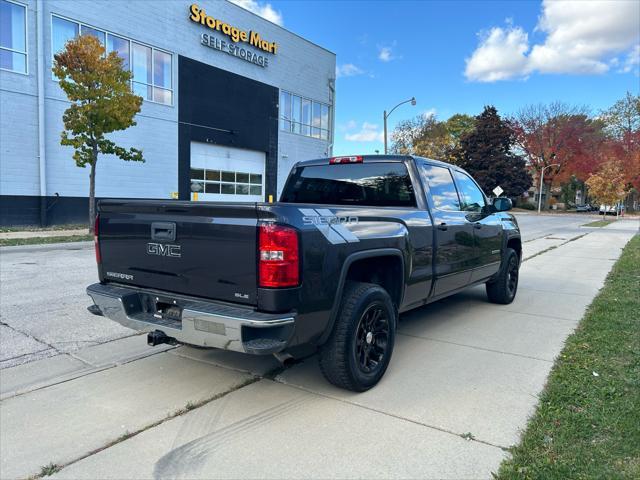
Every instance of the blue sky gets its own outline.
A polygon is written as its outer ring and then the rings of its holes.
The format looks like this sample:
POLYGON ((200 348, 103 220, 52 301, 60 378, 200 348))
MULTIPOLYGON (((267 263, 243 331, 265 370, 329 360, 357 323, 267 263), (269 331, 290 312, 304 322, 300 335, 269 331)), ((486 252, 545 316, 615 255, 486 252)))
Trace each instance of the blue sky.
MULTIPOLYGON (((426 112, 435 112, 440 120, 458 112, 478 114, 486 104, 495 105, 501 114, 510 114, 526 104, 559 100, 570 103, 591 106, 594 112, 609 106, 628 90, 638 94, 640 87, 637 62, 640 50, 640 2, 617 1, 566 3, 530 1, 289 1, 271 0, 271 8, 286 28, 336 53, 338 66, 335 147, 334 154, 370 153, 381 149, 382 111, 411 96, 417 97, 417 106, 405 105, 397 109, 390 118, 389 131, 398 121, 426 112)), ((269 7, 265 2, 250 1, 254 6, 269 7)))

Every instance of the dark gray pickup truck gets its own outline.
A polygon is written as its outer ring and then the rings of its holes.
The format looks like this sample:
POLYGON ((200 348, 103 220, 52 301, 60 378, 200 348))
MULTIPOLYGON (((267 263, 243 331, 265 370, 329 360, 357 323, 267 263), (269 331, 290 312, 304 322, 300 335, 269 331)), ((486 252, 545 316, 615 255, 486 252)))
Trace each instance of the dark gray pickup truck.
POLYGON ((295 164, 278 203, 220 203, 153 200, 100 200, 95 227, 95 247, 100 282, 86 288, 95 303, 88 309, 133 329, 147 332, 150 345, 176 342, 256 354, 275 354, 280 358, 305 356, 318 348, 321 371, 332 384, 359 392, 373 387, 384 374, 392 354, 399 313, 415 308, 484 282, 490 302, 509 304, 516 295, 521 254, 520 232, 508 198, 489 199, 463 169, 444 163, 418 157, 376 155, 327 158, 295 164))

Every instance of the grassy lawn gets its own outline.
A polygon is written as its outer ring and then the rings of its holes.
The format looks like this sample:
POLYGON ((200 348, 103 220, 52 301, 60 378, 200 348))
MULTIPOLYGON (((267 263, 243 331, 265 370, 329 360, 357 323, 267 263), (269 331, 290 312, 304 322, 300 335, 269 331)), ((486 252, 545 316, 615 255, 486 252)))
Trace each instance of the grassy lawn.
POLYGON ((87 224, 64 224, 60 225, 56 225, 42 228, 43 227, 31 226, 25 226, 3 227, 0 228, 0 233, 12 232, 29 231, 50 231, 67 230, 84 229, 88 229, 87 224))
POLYGON ((0 246, 15 246, 22 245, 45 244, 60 243, 84 241, 88 241, 93 240, 93 236, 88 234, 83 234, 81 235, 60 236, 48 237, 34 237, 26 238, 4 239, 0 239, 0 246))
POLYGON ((608 277, 605 286, 590 306, 575 333, 570 336, 552 371, 535 413, 522 437, 521 444, 511 450, 512 458, 501 465, 497 479, 640 479, 640 236, 636 235, 627 246, 608 277))
POLYGON ((604 227, 616 221, 614 220, 599 220, 584 224, 581 226, 585 227, 600 227, 598 228, 604 227))

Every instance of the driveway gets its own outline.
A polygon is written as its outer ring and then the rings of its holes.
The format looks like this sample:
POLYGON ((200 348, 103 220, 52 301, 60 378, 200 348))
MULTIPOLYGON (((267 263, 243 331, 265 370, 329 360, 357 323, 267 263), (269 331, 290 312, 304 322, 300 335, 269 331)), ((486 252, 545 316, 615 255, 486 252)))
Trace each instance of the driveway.
POLYGON ((566 337, 572 332, 628 240, 638 231, 638 221, 621 221, 602 229, 581 228, 587 216, 518 216, 524 232, 524 261, 518 296, 510 306, 488 304, 483 288, 475 288, 401 316, 395 351, 389 370, 378 386, 362 395, 339 390, 324 382, 314 357, 285 369, 271 358, 257 358, 234 353, 181 347, 146 347, 145 338, 85 312, 84 286, 95 279, 92 249, 1 249, 2 365, 0 372, 0 478, 21 478, 40 473, 41 467, 51 464, 64 465, 55 478, 409 478, 490 478, 506 454, 506 448, 516 443, 566 337))

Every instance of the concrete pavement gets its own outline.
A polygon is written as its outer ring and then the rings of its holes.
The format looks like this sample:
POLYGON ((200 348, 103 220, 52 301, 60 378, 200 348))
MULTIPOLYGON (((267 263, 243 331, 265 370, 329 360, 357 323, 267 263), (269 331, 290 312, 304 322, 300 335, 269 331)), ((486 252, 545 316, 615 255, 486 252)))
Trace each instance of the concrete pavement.
POLYGON ((86 286, 97 280, 93 246, 84 242, 76 244, 50 245, 0 248, 0 368, 6 368, 44 358, 73 352, 89 346, 132 335, 133 332, 107 319, 93 316, 85 308, 91 303, 85 292, 86 286))
POLYGON ((603 229, 581 229, 579 225, 547 231, 541 226, 538 239, 525 237, 525 255, 533 256, 523 264, 518 296, 510 306, 489 305, 482 287, 474 289, 403 315, 391 366, 379 385, 367 393, 355 394, 333 388, 322 379, 314 357, 281 372, 273 360, 185 347, 159 352, 144 346, 144 338, 137 336, 66 351, 60 355, 0 371, 2 392, 0 442, 0 478, 20 478, 38 473, 42 465, 71 463, 56 475, 60 478, 232 478, 245 477, 280 478, 489 478, 506 454, 504 448, 516 442, 532 411, 555 358, 600 287, 624 245, 638 230, 638 221, 623 221, 603 229), (526 246, 550 236, 555 249, 526 246), (119 436, 140 430, 139 434, 110 446, 119 436), (185 413, 179 410, 205 403, 185 413))

